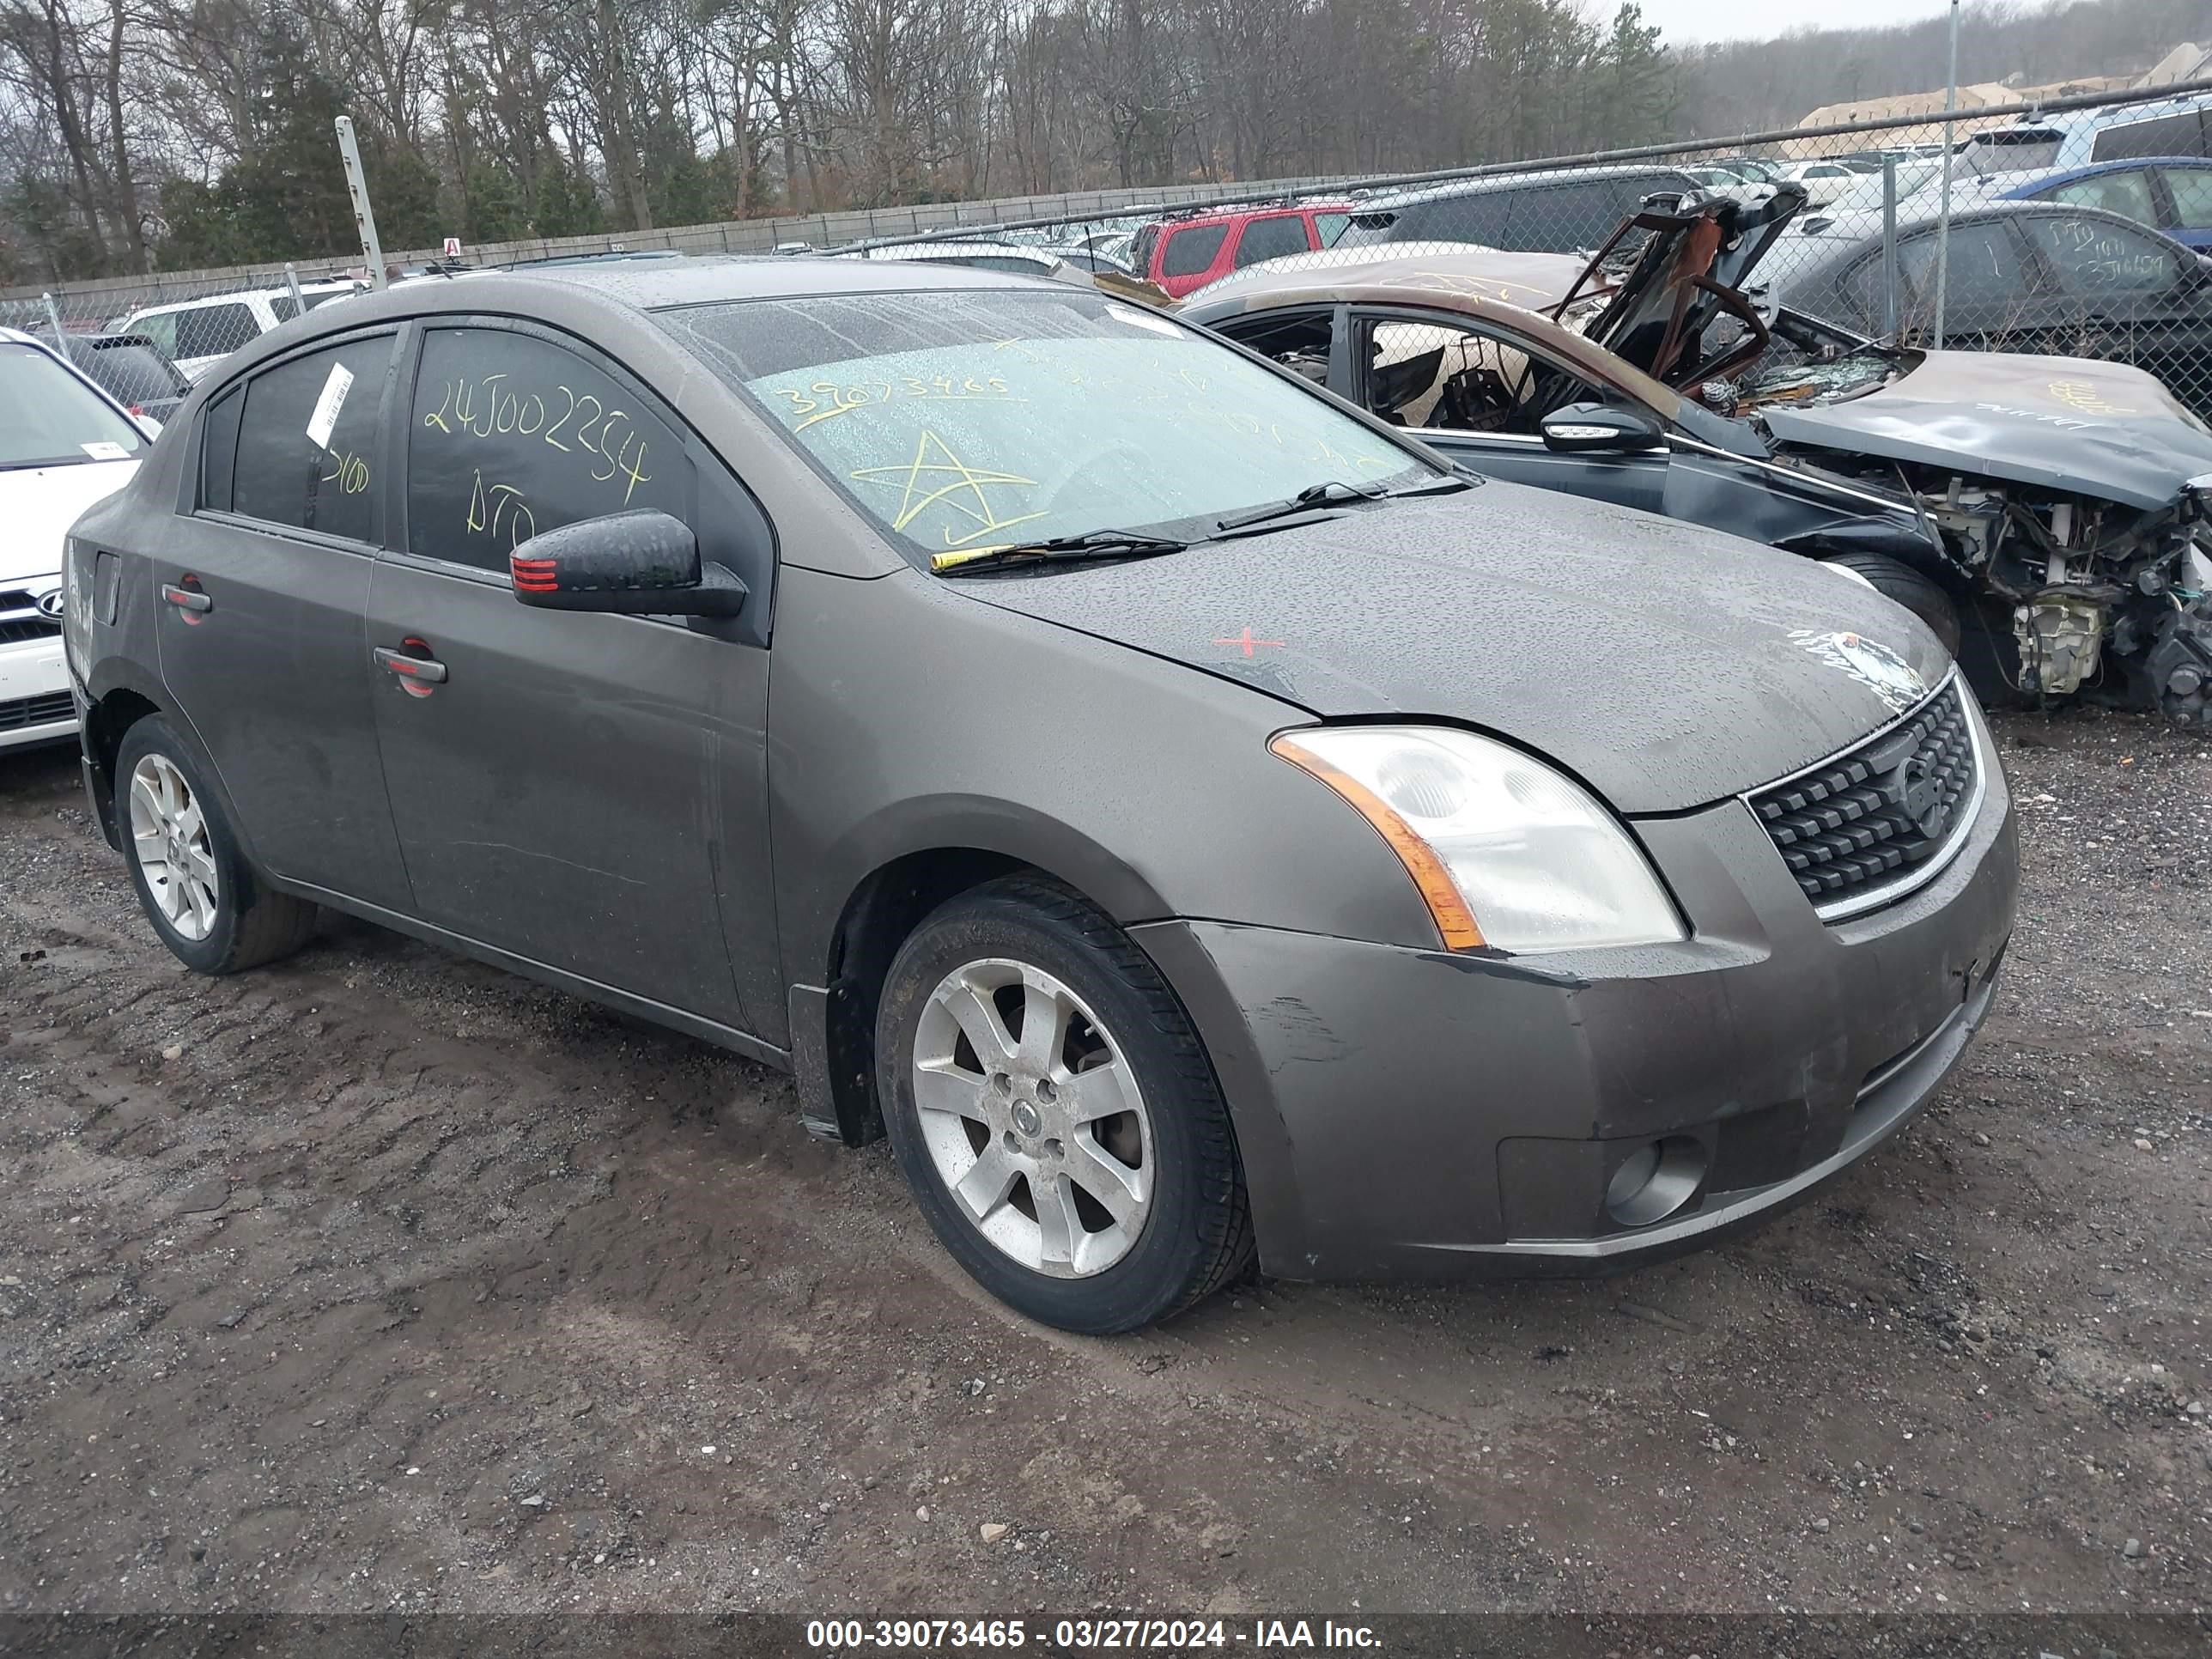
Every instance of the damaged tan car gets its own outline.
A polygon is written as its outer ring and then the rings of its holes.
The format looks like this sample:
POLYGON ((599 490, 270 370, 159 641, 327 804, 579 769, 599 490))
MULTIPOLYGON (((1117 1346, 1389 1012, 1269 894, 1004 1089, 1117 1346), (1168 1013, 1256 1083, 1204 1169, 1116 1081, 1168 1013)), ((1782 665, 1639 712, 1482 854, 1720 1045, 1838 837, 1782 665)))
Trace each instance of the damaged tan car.
POLYGON ((1307 254, 1256 266, 1183 300, 1177 312, 1316 380, 1479 471, 1722 528, 1849 568, 1919 615, 1960 658, 1984 698, 2091 696, 2156 708, 2187 725, 2212 722, 2212 434, 2152 376, 2124 365, 2069 358, 1899 349, 1761 300, 1748 279, 1804 197, 1789 186, 1638 214, 1593 258, 1503 252, 1462 244, 1401 244, 1366 260, 1307 254))

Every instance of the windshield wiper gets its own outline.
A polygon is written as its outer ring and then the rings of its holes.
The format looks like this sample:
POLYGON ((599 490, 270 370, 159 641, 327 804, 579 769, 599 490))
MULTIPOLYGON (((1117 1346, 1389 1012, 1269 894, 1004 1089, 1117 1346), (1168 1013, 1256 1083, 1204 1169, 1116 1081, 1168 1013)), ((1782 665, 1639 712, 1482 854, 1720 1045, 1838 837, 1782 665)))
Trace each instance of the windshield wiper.
POLYGON ((1305 488, 1287 500, 1265 505, 1217 521, 1214 528, 1218 534, 1295 515, 1311 509, 1342 502, 1389 499, 1469 487, 1468 480, 1447 476, 1394 489, 1377 484, 1361 484, 1331 479, 1305 488))
POLYGON ((972 550, 955 550, 932 555, 931 568, 939 575, 959 576, 1024 563, 1079 562, 1152 556, 1183 550, 1192 544, 1182 538, 1139 531, 1103 529, 1030 542, 972 550))

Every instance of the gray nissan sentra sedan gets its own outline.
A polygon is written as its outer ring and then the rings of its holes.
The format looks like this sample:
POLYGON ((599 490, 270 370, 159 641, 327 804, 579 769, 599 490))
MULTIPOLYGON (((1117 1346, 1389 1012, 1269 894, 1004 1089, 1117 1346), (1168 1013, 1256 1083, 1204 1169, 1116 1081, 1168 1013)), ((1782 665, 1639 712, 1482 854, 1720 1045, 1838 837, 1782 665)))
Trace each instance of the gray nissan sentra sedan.
POLYGON ((792 1071, 807 1126, 857 1145, 886 1130, 924 1215, 964 1268, 1024 1314, 1079 1331, 1134 1328, 1203 1297, 1249 1261, 1298 1279, 1597 1271, 1679 1252, 1776 1209, 1869 1152, 1925 1103, 1987 1012, 2014 915, 2017 866, 2009 799, 1982 719, 1925 629, 1869 589, 1783 553, 1603 503, 1467 477, 1401 434, 1238 349, 1109 295, 977 271, 773 259, 436 281, 316 312, 250 344, 200 386, 128 488, 74 526, 64 623, 93 802, 163 943, 194 969, 227 974, 297 949, 326 905, 512 969, 792 1071))

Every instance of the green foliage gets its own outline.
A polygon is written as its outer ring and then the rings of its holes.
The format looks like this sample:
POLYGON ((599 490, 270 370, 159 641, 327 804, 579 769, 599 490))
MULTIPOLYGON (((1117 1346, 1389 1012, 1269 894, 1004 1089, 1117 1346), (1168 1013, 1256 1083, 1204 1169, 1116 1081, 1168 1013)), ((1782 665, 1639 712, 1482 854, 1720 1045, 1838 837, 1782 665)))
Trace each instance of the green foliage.
POLYGON ((496 163, 480 161, 471 167, 465 179, 461 235, 465 244, 474 246, 513 240, 528 234, 530 228, 523 195, 512 173, 496 163))
POLYGON ((599 234, 606 228, 603 205, 591 181, 574 168, 550 164, 541 170, 532 227, 538 236, 550 238, 599 234))

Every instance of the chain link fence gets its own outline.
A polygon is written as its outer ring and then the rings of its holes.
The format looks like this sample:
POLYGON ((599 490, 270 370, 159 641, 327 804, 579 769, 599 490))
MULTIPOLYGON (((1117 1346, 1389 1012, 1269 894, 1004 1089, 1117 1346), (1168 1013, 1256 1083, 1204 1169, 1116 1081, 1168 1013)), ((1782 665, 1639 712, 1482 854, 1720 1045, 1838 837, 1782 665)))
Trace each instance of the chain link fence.
MULTIPOLYGON (((1009 268, 1124 273, 1179 298, 1293 261, 1325 273, 1442 248, 1493 250, 1500 296, 1540 309, 1557 308, 1572 279, 1572 263, 1540 256, 1589 255, 1644 206, 1715 196, 1755 203, 1784 184, 1802 190, 1803 204, 1741 279, 1765 299, 1902 343, 2105 359, 2148 369, 2193 411, 2212 414, 2212 287, 2195 246, 2212 244, 2212 82, 2139 93, 1960 112, 1951 124, 1933 114, 1386 179, 1305 179, 830 214, 471 250, 466 265, 513 267, 593 258, 787 252, 963 259, 1009 268)), ((0 322, 60 340, 72 357, 131 406, 158 417, 223 356, 299 311, 361 292, 368 278, 356 262, 325 260, 0 294, 0 322)), ((1375 349, 1394 370, 1437 350, 1471 364, 1484 351, 1462 341, 1414 339, 1401 329, 1375 349)), ((1421 387, 1401 417, 1443 418, 1443 391, 1421 387)), ((400 254, 401 270, 424 270, 437 255, 400 254)), ((1633 256, 1638 234, 1613 242, 1617 264, 1633 256)))

